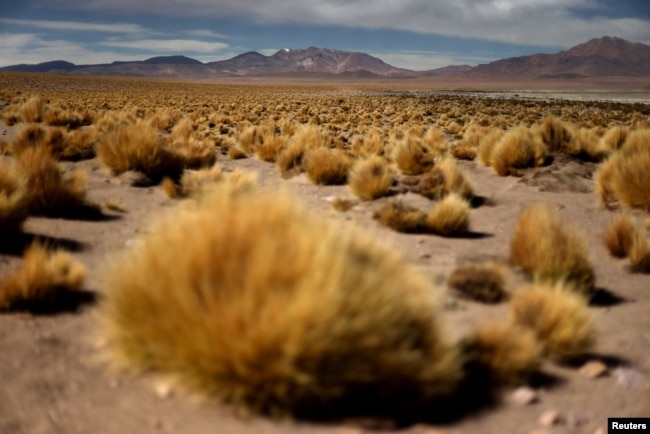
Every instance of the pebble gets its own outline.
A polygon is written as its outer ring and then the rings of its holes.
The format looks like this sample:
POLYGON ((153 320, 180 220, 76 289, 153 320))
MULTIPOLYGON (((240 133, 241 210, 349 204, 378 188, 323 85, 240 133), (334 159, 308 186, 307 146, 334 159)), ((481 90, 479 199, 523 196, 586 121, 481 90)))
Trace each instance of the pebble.
POLYGON ((594 379, 602 376, 606 374, 608 369, 606 365, 600 361, 594 360, 586 363, 578 370, 579 374, 585 377, 594 379))
POLYGON ((512 393, 511 397, 513 402, 518 405, 523 406, 532 404, 538 401, 538 393, 534 390, 528 387, 523 386, 518 388, 512 393))
POLYGON ((172 387, 169 383, 161 381, 162 382, 158 382, 155 386, 155 391, 157 396, 162 399, 166 399, 172 397, 174 392, 172 387))
POLYGON ((635 389, 646 389, 650 388, 650 382, 644 374, 637 370, 631 367, 620 366, 612 371, 612 375, 615 377, 618 384, 626 388, 635 389))
POLYGON ((547 410, 540 416, 539 420, 539 424, 544 427, 550 427, 560 423, 560 413, 556 410, 547 410))

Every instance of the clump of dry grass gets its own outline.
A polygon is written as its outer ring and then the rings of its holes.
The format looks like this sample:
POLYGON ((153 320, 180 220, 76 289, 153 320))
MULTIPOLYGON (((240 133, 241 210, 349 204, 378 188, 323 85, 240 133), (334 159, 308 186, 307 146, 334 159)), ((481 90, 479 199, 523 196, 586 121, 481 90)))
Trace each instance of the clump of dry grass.
POLYGON ((650 209, 650 190, 647 185, 650 185, 650 158, 650 129, 644 130, 637 130, 630 133, 627 140, 621 149, 620 158, 614 159, 612 163, 615 167, 612 174, 611 183, 611 188, 618 200, 624 204, 631 207, 638 207, 650 209))
POLYGON ((513 173, 514 169, 530 167, 537 167, 544 164, 548 155, 548 149, 539 136, 524 126, 519 126, 508 131, 503 136, 495 145, 488 158, 493 168, 498 175, 502 176, 506 176, 513 173))
POLYGON ((257 184, 257 177, 254 173, 244 171, 237 169, 231 172, 226 172, 216 165, 211 168, 198 170, 186 170, 181 178, 179 187, 174 184, 173 195, 168 194, 169 197, 191 197, 198 198, 205 194, 219 185, 227 187, 231 193, 236 192, 244 192, 253 191, 257 184))
POLYGON ((363 200, 373 200, 388 194, 395 180, 393 169, 390 167, 385 159, 379 156, 374 156, 359 161, 352 166, 348 176, 348 183, 352 192, 358 197, 363 200))
POLYGON ((434 160, 428 148, 423 146, 420 138, 411 134, 407 134, 404 138, 398 141, 393 151, 392 156, 393 160, 401 172, 407 175, 418 175, 424 173, 433 166, 434 160))
POLYGON ((339 212, 345 212, 351 209, 358 204, 358 200, 337 196, 332 202, 332 208, 339 212))
POLYGON ((623 258, 628 256, 631 248, 636 236, 639 232, 638 228, 632 218, 628 215, 622 213, 615 216, 611 221, 607 229, 603 235, 603 240, 605 245, 612 256, 623 258))
POLYGON ((456 290, 464 296, 476 301, 484 303, 498 303, 507 299, 509 295, 505 288, 505 279, 503 267, 493 263, 485 263, 483 264, 470 265, 457 268, 453 271, 448 280, 448 285, 456 290))
POLYGON ((585 299, 560 283, 550 285, 540 284, 519 290, 512 298, 510 302, 510 308, 511 322, 534 332, 542 346, 544 355, 561 361, 571 359, 586 353, 592 348, 595 338, 595 332, 594 319, 586 304, 585 299))
POLYGON ((596 182, 596 190, 604 204, 609 207, 618 201, 628 206, 650 209, 650 191, 647 187, 650 183, 650 134, 650 130, 636 130, 630 133, 626 141, 618 152, 613 153, 607 160, 602 163, 595 176, 596 182))
POLYGON ((21 311, 32 311, 36 312, 57 310, 59 306, 70 302, 71 293, 80 292, 85 276, 85 267, 63 251, 49 251, 43 246, 36 244, 29 247, 24 254, 24 260, 22 268, 6 275, 0 282, 0 310, 21 311))
POLYGON ((114 174, 118 175, 130 170, 141 172, 154 182, 160 182, 165 176, 177 180, 181 174, 186 161, 182 156, 166 148, 158 136, 158 130, 141 120, 135 123, 125 125, 111 131, 102 137, 97 147, 97 154, 99 158, 114 174))
POLYGON ((471 199, 474 195, 473 188, 471 183, 458 167, 454 158, 449 157, 441 159, 437 162, 433 170, 442 174, 444 178, 444 187, 445 195, 451 193, 455 193, 464 198, 471 199))
POLYGON ((425 224, 428 230, 436 234, 444 236, 453 236, 462 234, 468 231, 469 227, 470 207, 469 203, 459 195, 452 192, 439 201, 430 212, 426 216, 425 224))
POLYGON ((619 150, 626 140, 629 133, 629 128, 622 126, 615 126, 615 127, 608 129, 602 137, 601 140, 601 147, 609 152, 619 150))
POLYGON ((47 109, 47 103, 42 97, 38 95, 34 95, 27 99, 24 103, 20 109, 20 116, 22 121, 27 123, 32 122, 41 122, 45 113, 47 109))
POLYGON ((540 367, 542 359, 542 346, 538 340, 536 334, 528 328, 522 327, 512 323, 506 324, 489 323, 482 326, 464 341, 474 362, 487 371, 493 383, 508 385, 515 385, 525 383, 540 367))
POLYGON ((510 245, 510 262, 520 267, 536 280, 549 282, 553 283, 563 281, 588 298, 595 293, 595 274, 591 263, 588 257, 585 240, 579 235, 573 231, 565 229, 558 213, 545 203, 537 203, 520 214, 515 229, 510 245))
POLYGON ((274 136, 265 137, 263 142, 256 148, 255 152, 258 158, 261 160, 274 163, 277 159, 279 154, 283 150, 287 143, 289 139, 289 137, 285 135, 280 135, 274 136))
POLYGON ((112 198, 105 200, 104 206, 108 209, 117 212, 121 213, 125 213, 127 210, 123 203, 116 199, 112 198))
POLYGON ((571 128, 567 126, 567 124, 555 116, 548 116, 543 120, 539 130, 542 139, 551 151, 564 151, 567 149, 573 138, 571 128))
POLYGON ((26 193, 30 212, 39 215, 80 217, 89 213, 99 213, 98 207, 86 201, 86 176, 84 171, 80 170, 75 171, 71 177, 65 177, 56 161, 45 147, 26 149, 18 158, 18 166, 20 170, 26 177, 26 193))
POLYGON ((28 216, 29 203, 27 195, 27 181, 25 177, 17 168, 16 164, 0 160, 0 234, 15 232, 19 230, 22 223, 28 216))
POLYGON ((335 149, 331 149, 320 147, 306 152, 303 161, 303 166, 307 175, 312 182, 323 185, 340 185, 347 183, 347 175, 352 163, 350 159, 343 151, 335 149))
POLYGON ((198 169, 214 165, 217 159, 217 155, 215 150, 215 146, 209 141, 205 140, 201 140, 191 137, 183 138, 179 136, 172 140, 172 144, 165 147, 178 156, 182 160, 184 168, 193 169, 198 169))
POLYGON ((632 271, 644 273, 650 273, 650 241, 638 230, 634 237, 628 254, 632 271))
POLYGON ((431 233, 443 236, 454 236, 463 234, 468 231, 470 210, 469 203, 455 193, 451 193, 435 204, 433 208, 427 213, 400 200, 392 200, 385 203, 379 210, 374 213, 374 218, 378 220, 384 225, 396 231, 406 233, 431 233))
POLYGON ((308 150, 315 149, 322 146, 326 146, 327 139, 317 126, 310 124, 299 129, 290 139, 287 144, 277 157, 276 162, 282 174, 285 175, 292 169, 302 169, 303 158, 308 150))
POLYGON ((425 226, 425 222, 427 217, 426 213, 414 207, 407 204, 400 200, 389 200, 377 211, 374 214, 374 218, 378 220, 384 225, 398 232, 409 233, 414 233, 422 231, 425 226))
POLYGON ((504 131, 500 129, 493 129, 485 135, 480 138, 477 150, 477 155, 479 162, 486 166, 491 166, 492 164, 491 156, 495 146, 500 140, 503 135, 504 135, 504 131))
POLYGON ((9 145, 9 149, 12 155, 19 157, 23 151, 27 149, 41 146, 46 147, 51 154, 57 158, 62 154, 66 147, 66 131, 60 128, 45 127, 35 123, 29 123, 21 126, 16 135, 9 145))
POLYGON ((113 260, 107 272, 99 313, 100 331, 108 344, 107 350, 116 365, 127 369, 165 374, 181 385, 215 397, 224 402, 274 416, 313 417, 362 412, 389 415, 452 392, 462 373, 456 349, 446 343, 437 322, 436 306, 425 278, 407 267, 397 255, 369 239, 301 209, 287 195, 231 194, 227 191, 216 191, 199 204, 192 202, 157 222, 142 242, 113 260))

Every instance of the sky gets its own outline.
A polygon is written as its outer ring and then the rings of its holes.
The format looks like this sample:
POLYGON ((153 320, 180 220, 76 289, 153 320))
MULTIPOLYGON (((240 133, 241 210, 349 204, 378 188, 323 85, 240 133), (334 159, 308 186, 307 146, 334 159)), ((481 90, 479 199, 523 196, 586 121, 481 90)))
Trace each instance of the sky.
POLYGON ((312 46, 369 53, 394 66, 418 70, 424 70, 459 64, 475 65, 509 57, 539 53, 554 53, 597 37, 614 36, 650 45, 650 0, 272 0, 0 0, 0 66, 56 60, 65 60, 78 64, 109 63, 113 61, 143 60, 155 56, 184 55, 205 62, 228 59, 248 51, 270 55, 283 48, 298 49, 312 46))

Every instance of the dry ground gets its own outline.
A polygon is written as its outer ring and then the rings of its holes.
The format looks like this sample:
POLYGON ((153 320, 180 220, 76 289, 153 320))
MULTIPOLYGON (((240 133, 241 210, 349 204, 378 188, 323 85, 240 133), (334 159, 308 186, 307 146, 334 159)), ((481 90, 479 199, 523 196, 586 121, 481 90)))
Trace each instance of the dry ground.
MULTIPOLYGON (((219 164, 227 170, 241 168, 258 173, 261 186, 271 192, 285 188, 317 212, 376 235, 430 275, 444 301, 444 329, 457 338, 488 318, 499 318, 506 313, 506 305, 487 306, 457 298, 444 284, 456 265, 486 260, 507 260, 509 243, 518 214, 530 204, 545 200, 558 208, 563 218, 586 235, 600 293, 590 308, 597 317, 598 335, 596 347, 587 360, 600 360, 608 366, 608 373, 595 379, 581 375, 577 366, 543 365, 543 375, 532 385, 539 395, 536 403, 521 406, 511 401, 512 390, 506 389, 495 406, 467 414, 450 424, 431 426, 421 424, 400 428, 400 432, 491 433, 528 433, 541 428, 538 418, 550 409, 559 411, 559 424, 539 432, 560 433, 605 433, 606 417, 650 416, 650 276, 631 272, 625 260, 610 257, 600 238, 614 212, 604 209, 594 192, 591 177, 597 164, 558 159, 552 166, 525 170, 522 177, 499 177, 489 168, 472 161, 460 161, 460 167, 473 183, 477 195, 485 198, 485 204, 471 211, 471 229, 474 236, 457 238, 399 234, 379 225, 371 216, 387 199, 361 203, 344 213, 333 211, 330 200, 336 196, 352 197, 347 186, 315 186, 303 175, 284 180, 275 165, 252 158, 234 161, 220 155, 219 164)), ((89 332, 93 322, 92 304, 79 312, 40 316, 10 313, 0 313, 0 433, 281 433, 355 433, 367 429, 363 420, 334 425, 272 421, 264 418, 242 416, 233 410, 158 387, 150 378, 134 378, 108 372, 97 358, 98 343, 89 332)), ((89 268, 85 289, 96 292, 101 285, 99 272, 106 257, 130 245, 153 217, 177 205, 175 200, 166 197, 160 187, 134 188, 123 178, 113 176, 95 159, 62 165, 65 169, 82 168, 88 172, 88 198, 100 204, 114 198, 126 208, 125 214, 104 210, 108 218, 98 221, 84 221, 30 217, 24 226, 27 238, 35 237, 67 248, 89 268)), ((21 262, 19 250, 0 251, 0 275, 21 262)), ((8 142, 16 128, 0 123, 0 137, 8 142)), ((404 199, 411 204, 426 206, 427 200, 410 193, 404 199)), ((513 270, 508 283, 515 285, 524 279, 513 270)), ((648 216, 639 210, 632 212, 641 223, 648 216)), ((394 431, 394 427, 379 424, 379 430, 394 431)), ((346 93, 332 86, 332 92, 346 93)))

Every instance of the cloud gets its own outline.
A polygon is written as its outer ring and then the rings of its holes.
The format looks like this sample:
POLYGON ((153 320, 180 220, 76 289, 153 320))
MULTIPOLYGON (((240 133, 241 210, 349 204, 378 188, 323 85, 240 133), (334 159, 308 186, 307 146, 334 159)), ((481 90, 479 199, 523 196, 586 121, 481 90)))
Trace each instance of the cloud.
POLYGON ((235 2, 228 0, 187 0, 181 3, 171 0, 115 0, 108 2, 101 0, 66 0, 70 3, 80 2, 76 7, 96 10, 113 8, 117 10, 162 11, 180 16, 195 16, 219 18, 232 17, 262 24, 340 25, 358 28, 377 29, 389 29, 437 35, 512 43, 521 45, 567 47, 583 42, 591 38, 606 35, 618 36, 636 41, 650 43, 650 19, 635 17, 606 17, 613 11, 607 7, 617 7, 610 0, 457 0, 453 1, 407 0, 397 2, 393 0, 324 0, 315 1, 293 0, 239 0, 235 2))
POLYGON ((10 19, 0 18, 0 23, 10 25, 34 27, 42 29, 68 31, 88 31, 114 33, 141 33, 146 30, 137 24, 120 23, 112 24, 105 24, 71 21, 36 20, 10 19))
POLYGON ((128 55, 108 50, 103 51, 88 47, 84 44, 65 40, 49 39, 43 39, 35 34, 13 34, 5 33, 0 35, 0 67, 18 64, 34 64, 54 60, 66 60, 78 64, 85 64, 108 63, 117 59, 124 60, 142 60, 142 56, 128 55))
POLYGON ((98 43, 99 45, 120 48, 134 49, 163 52, 186 52, 209 53, 216 52, 228 48, 228 44, 220 42, 208 42, 197 40, 173 39, 168 40, 150 39, 131 40, 130 41, 122 40, 109 40, 98 43))

